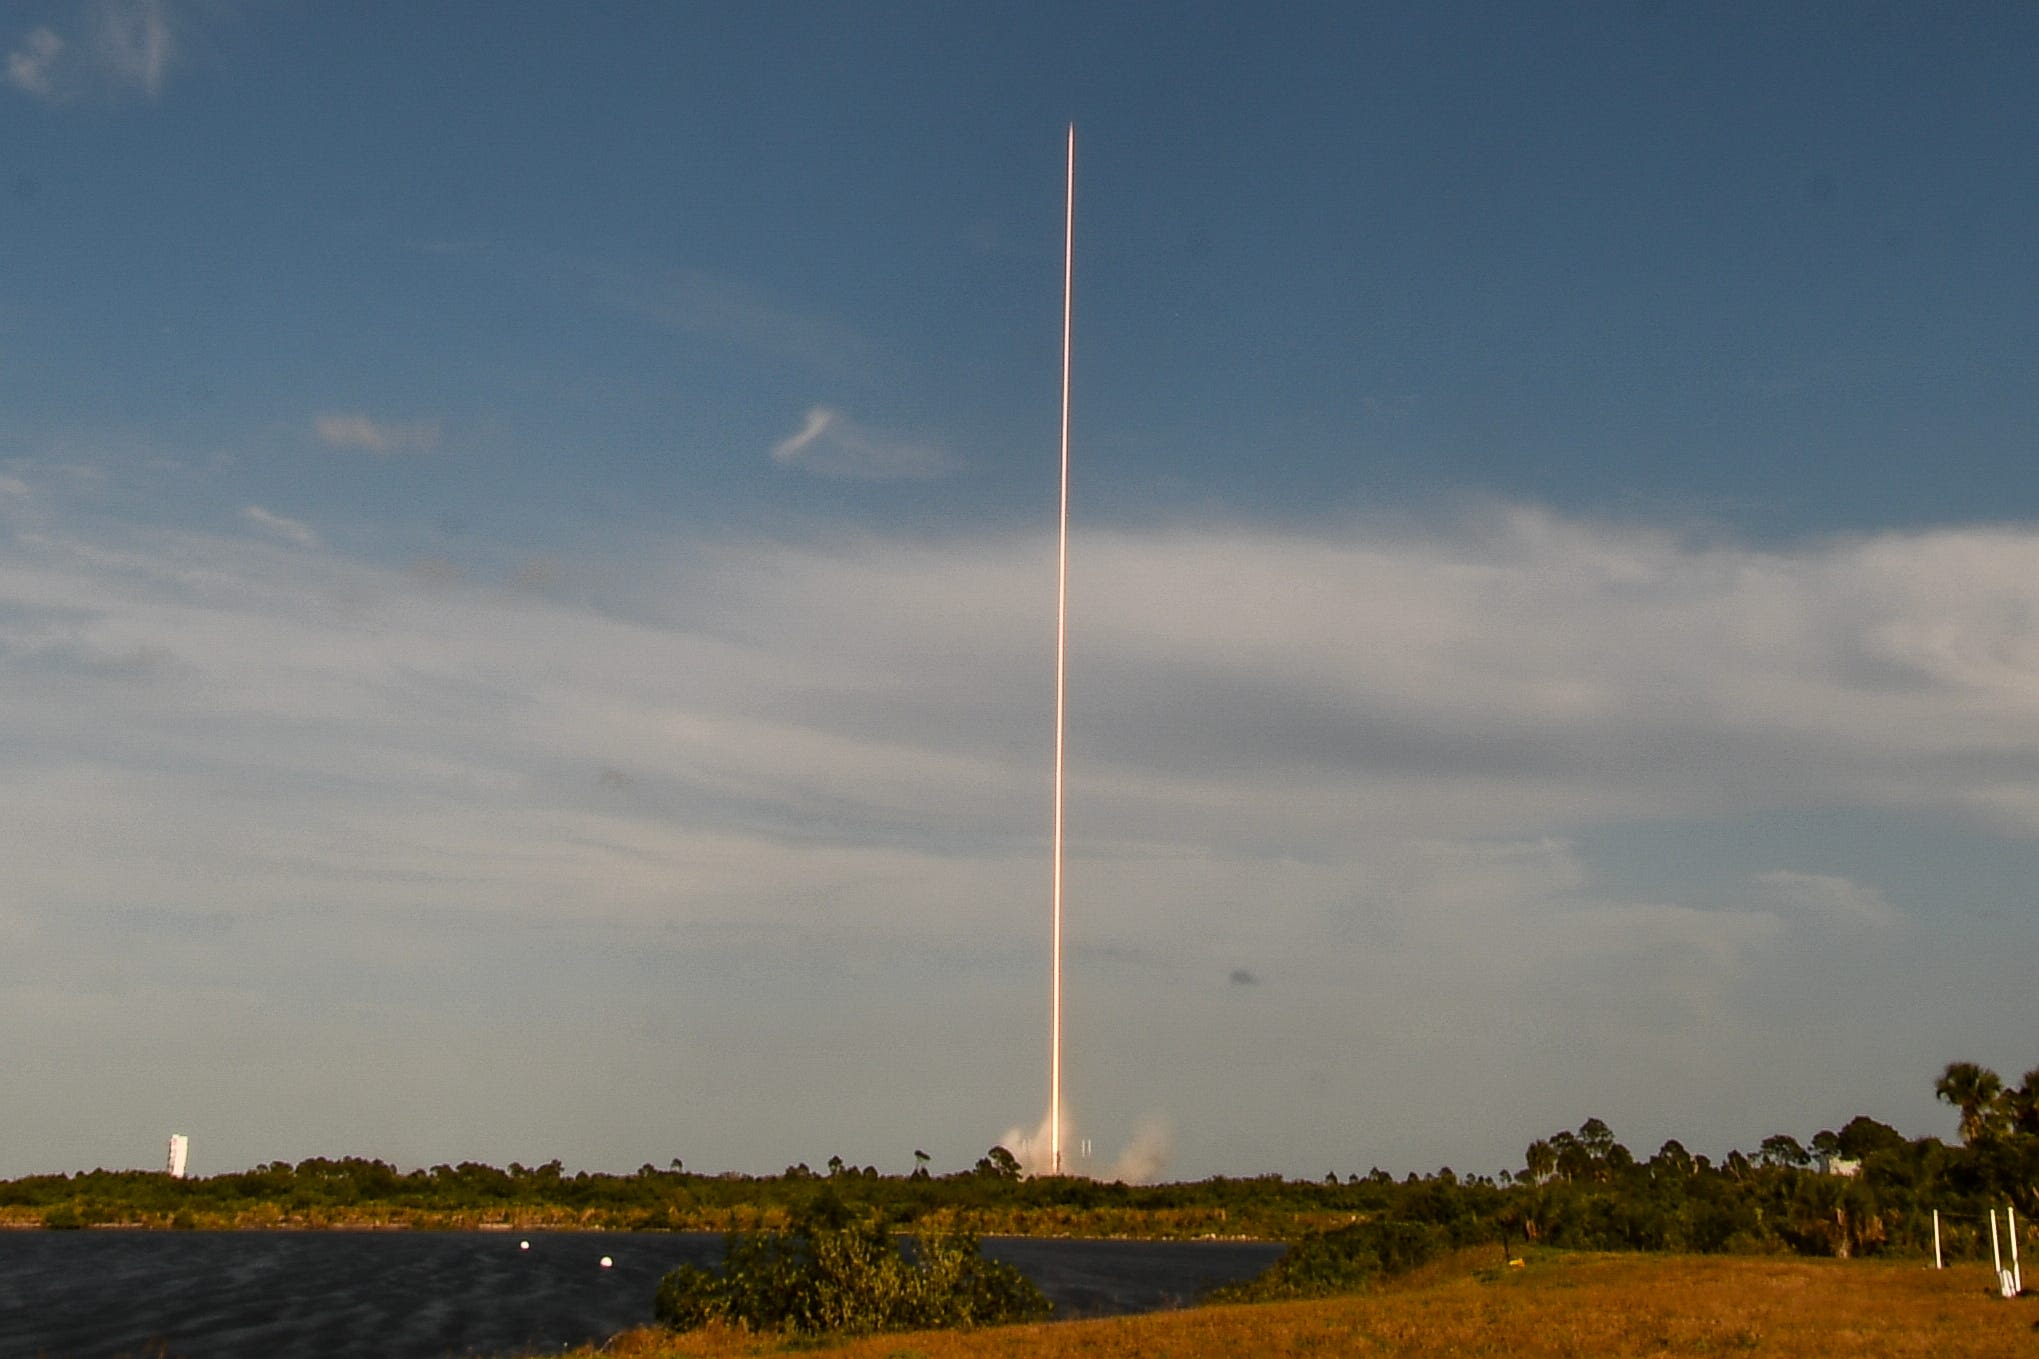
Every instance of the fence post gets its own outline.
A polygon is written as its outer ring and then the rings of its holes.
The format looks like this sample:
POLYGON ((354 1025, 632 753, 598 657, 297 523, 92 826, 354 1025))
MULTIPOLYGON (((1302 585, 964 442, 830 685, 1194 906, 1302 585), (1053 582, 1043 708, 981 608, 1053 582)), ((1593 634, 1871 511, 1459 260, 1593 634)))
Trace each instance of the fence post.
POLYGON ((1935 1208, 1933 1212, 1933 1232, 1935 1252, 1935 1266, 1936 1270, 1944 1269, 1942 1250, 1939 1209, 1935 1208))

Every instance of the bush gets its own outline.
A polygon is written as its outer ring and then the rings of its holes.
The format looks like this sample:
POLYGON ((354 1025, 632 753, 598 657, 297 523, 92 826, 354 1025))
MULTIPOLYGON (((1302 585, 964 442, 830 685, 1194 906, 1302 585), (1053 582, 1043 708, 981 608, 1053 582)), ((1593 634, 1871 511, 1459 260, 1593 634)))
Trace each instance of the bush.
POLYGON ((1318 1297, 1362 1291, 1378 1279, 1406 1273, 1446 1253, 1455 1244, 1450 1230, 1431 1223, 1386 1220, 1370 1220, 1325 1233, 1304 1237, 1257 1277, 1212 1291, 1210 1300, 1220 1302, 1253 1302, 1318 1297))
POLYGON ((877 1222, 852 1221, 840 1201, 826 1194, 787 1230, 729 1234, 720 1272, 685 1264, 663 1277, 655 1298, 657 1320, 674 1329, 689 1330, 714 1322, 802 1334, 851 1333, 993 1325, 1046 1318, 1051 1306, 1035 1286, 1011 1266, 984 1258, 974 1237, 962 1233, 919 1237, 912 1261, 902 1253, 895 1238, 877 1222))

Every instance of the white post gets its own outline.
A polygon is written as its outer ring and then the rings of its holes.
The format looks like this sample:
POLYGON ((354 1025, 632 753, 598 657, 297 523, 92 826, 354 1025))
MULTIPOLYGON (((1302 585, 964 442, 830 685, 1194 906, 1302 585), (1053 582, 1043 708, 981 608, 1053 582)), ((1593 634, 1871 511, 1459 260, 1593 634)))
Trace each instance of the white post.
POLYGON ((2002 1272, 2001 1254, 1996 1214, 1992 1207, 1990 1213, 1993 1259, 1993 1270, 2000 1277, 2002 1272))
POLYGON ((1939 1210, 1933 1209, 1933 1228, 1935 1251, 1935 1266, 1936 1270, 1944 1269, 1942 1250, 1939 1210))
POLYGON ((2014 1208, 2007 1204, 2006 1217, 2010 1242, 2011 1268, 2014 1285, 2018 1293, 2022 1294, 2022 1278, 2018 1246, 2018 1235, 2015 1220, 2014 1208))

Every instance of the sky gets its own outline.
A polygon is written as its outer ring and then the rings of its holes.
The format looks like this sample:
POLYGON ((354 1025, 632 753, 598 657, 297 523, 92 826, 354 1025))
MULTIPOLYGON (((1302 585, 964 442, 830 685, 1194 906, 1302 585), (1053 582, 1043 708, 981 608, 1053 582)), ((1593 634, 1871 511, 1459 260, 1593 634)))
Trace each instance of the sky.
POLYGON ((1910 1135, 1955 1133, 1931 1083, 1948 1060, 2039 1066, 2039 480, 2038 7, 1865 4, 799 4, 8 0, 0 24, 0 1175, 157 1165, 176 1130, 200 1175, 313 1156, 772 1172, 798 1162, 960 1170, 1046 1114, 1064 136, 1077 139, 1068 686, 1065 1108, 1086 1172, 1170 1177, 1519 1169, 1528 1142, 1599 1116, 1640 1156, 1672 1137, 1709 1156, 1874 1115, 1910 1135))

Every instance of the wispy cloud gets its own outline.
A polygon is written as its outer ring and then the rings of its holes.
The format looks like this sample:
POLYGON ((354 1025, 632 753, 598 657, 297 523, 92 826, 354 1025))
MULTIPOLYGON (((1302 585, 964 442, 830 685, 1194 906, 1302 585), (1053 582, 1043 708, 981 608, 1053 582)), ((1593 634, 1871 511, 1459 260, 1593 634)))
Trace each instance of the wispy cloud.
POLYGON ((23 35, 6 59, 7 84, 30 96, 54 102, 89 95, 138 95, 152 100, 161 94, 178 53, 174 20, 165 0, 99 0, 87 8, 81 22, 82 37, 67 37, 52 26, 40 26, 23 35))
POLYGON ((1772 870, 1755 874, 1751 881, 1753 899, 1781 913, 1801 914, 1838 933, 1855 931, 1891 929, 1900 922, 1901 916, 1879 891, 1838 875, 1808 873, 1789 870, 1772 870))
POLYGON ((872 342, 849 325, 765 293, 743 280, 693 269, 643 271, 585 262, 572 266, 572 271, 592 280, 597 297, 618 310, 633 313, 666 328, 796 362, 826 372, 867 370, 876 359, 872 342))
POLYGON ((300 521, 274 513, 257 505, 248 505, 242 511, 242 519, 256 530, 270 537, 301 547, 317 547, 322 542, 315 531, 300 521))
POLYGON ((316 415, 312 430, 319 441, 333 448, 365 451, 380 455, 409 451, 431 451, 439 445, 440 428, 437 422, 394 422, 375 419, 363 413, 329 413, 316 415))
POLYGON ((103 66, 114 78, 154 99, 159 94, 176 51, 169 18, 163 0, 102 0, 96 15, 95 46, 103 66))
POLYGON ((406 248, 418 254, 493 272, 524 286, 536 280, 571 297, 573 303, 634 320, 709 346, 782 361, 817 373, 863 381, 898 366, 899 361, 854 325, 800 299, 780 296, 746 279, 699 269, 653 266, 633 261, 517 249, 482 236, 414 239, 406 248))
POLYGON ((7 58, 7 80, 14 88, 28 94, 44 98, 54 97, 56 90, 54 69, 66 46, 63 38, 50 28, 40 27, 29 32, 7 58))
POLYGON ((932 445, 870 430, 829 407, 810 408, 800 429, 772 447, 772 461, 829 478, 870 481, 935 479, 954 470, 956 464, 944 451, 932 445))

